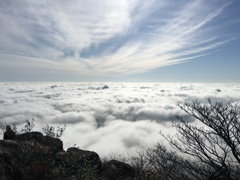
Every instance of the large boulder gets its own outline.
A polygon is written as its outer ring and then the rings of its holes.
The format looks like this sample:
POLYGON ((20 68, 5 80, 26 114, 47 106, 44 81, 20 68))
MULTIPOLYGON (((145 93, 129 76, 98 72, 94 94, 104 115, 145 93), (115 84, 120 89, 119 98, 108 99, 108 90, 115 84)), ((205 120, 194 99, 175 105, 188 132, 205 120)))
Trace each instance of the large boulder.
POLYGON ((65 153, 61 152, 60 152, 56 154, 55 165, 53 169, 53 172, 55 179, 61 177, 64 179, 96 179, 100 176, 101 168, 101 162, 99 157, 97 153, 91 151, 87 151, 83 150, 73 147, 70 147, 65 153))
POLYGON ((3 180, 21 180, 25 179, 24 174, 24 164, 22 163, 23 155, 22 157, 22 152, 20 147, 16 142, 11 140, 6 140, 8 141, 0 141, 0 179, 3 180))
POLYGON ((32 153, 37 154, 39 153, 44 154, 42 153, 51 154, 55 154, 60 151, 63 151, 63 144, 61 140, 59 139, 47 136, 43 136, 42 133, 38 132, 26 132, 28 133, 21 134, 16 136, 15 139, 24 151, 24 152, 29 150, 31 151, 26 153, 32 153))
POLYGON ((7 129, 5 133, 4 131, 4 137, 3 138, 7 140, 8 138, 8 140, 12 140, 15 139, 15 135, 16 137, 15 133, 15 131, 14 133, 11 129, 7 129))
POLYGON ((98 154, 94 152, 81 150, 76 148, 69 148, 66 152, 63 150, 63 146, 62 141, 58 139, 45 136, 38 132, 32 132, 19 135, 18 134, 14 140, 0 140, 0 180, 20 180, 24 179, 28 180, 57 179, 61 180, 62 179, 66 180, 71 179, 96 179, 100 176, 99 174, 101 171, 101 162, 98 154))
POLYGON ((102 170, 102 177, 107 180, 118 180, 129 179, 133 179, 135 176, 135 172, 134 168, 133 168, 128 164, 124 163, 120 161, 114 160, 110 160, 110 161, 103 163, 102 170))
POLYGON ((113 160, 106 162, 102 165, 101 161, 97 153, 90 151, 83 150, 73 147, 70 148, 66 151, 63 150, 63 145, 62 141, 56 138, 45 136, 38 132, 29 132, 17 136, 12 140, 0 140, 0 180, 52 180, 99 180, 112 180, 133 179, 135 175, 134 169, 129 165, 119 161, 113 160))

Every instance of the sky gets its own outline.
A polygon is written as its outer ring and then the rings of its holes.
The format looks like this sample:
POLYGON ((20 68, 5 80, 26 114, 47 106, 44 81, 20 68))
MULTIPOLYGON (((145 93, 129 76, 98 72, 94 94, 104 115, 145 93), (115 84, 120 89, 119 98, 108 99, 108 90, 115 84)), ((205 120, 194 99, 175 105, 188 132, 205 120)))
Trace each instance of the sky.
POLYGON ((49 0, 34 1, 30 0, 0 0, 0 81, 95 81, 178 82, 240 82, 240 59, 240 0, 183 0, 179 1, 171 0, 150 0, 146 1, 134 0, 113 0, 98 1, 90 0, 86 1, 80 0, 59 1, 49 0))
MULTIPOLYGON (((47 124, 54 127, 62 127, 66 123, 66 130, 61 138, 65 148, 75 145, 81 149, 93 151, 97 152, 102 157, 108 157, 112 155, 135 155, 136 151, 141 151, 154 146, 157 142, 164 143, 164 139, 159 134, 159 130, 166 134, 174 135, 176 131, 171 125, 171 121, 177 121, 175 114, 182 115, 188 122, 202 126, 197 120, 187 116, 177 105, 179 103, 189 103, 197 99, 203 103, 207 103, 205 98, 210 97, 213 103, 216 101, 225 103, 231 100, 235 102, 240 102, 240 83, 173 83, 127 83, 117 82, 113 83, 79 82, 60 82, 56 83, 48 82, 24 82, 2 82, 0 85, 0 122, 4 125, 11 125, 16 124, 19 130, 24 127, 25 121, 34 119, 35 126, 33 130, 43 132, 42 129, 47 124), (106 84, 109 88, 103 88, 106 84)), ((3 132, 0 129, 0 139, 2 139, 3 132)), ((170 148, 168 142, 164 144, 170 148)))

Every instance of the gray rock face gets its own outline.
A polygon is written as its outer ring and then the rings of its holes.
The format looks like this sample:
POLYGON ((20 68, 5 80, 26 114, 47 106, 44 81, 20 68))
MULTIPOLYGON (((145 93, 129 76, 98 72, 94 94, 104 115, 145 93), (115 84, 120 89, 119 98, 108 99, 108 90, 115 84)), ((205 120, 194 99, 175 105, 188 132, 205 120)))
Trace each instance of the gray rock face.
POLYGON ((0 179, 3 180, 21 180, 25 179, 24 176, 24 171, 23 166, 24 166, 21 160, 23 158, 21 149, 18 144, 15 141, 9 140, 5 141, 0 141, 0 179))
POLYGON ((61 140, 43 135, 38 132, 31 132, 18 135, 12 140, 0 140, 0 180, 71 180, 104 180, 127 179, 133 179, 135 174, 134 170, 130 165, 117 161, 113 160, 106 162, 103 166, 97 153, 91 151, 87 151, 72 147, 65 152, 63 149, 63 144, 61 140))
POLYGON ((97 153, 88 151, 84 151, 76 148, 70 148, 65 152, 63 150, 63 146, 62 141, 58 139, 45 136, 38 132, 32 132, 19 135, 18 134, 14 140, 4 140, 0 141, 0 180, 20 180, 24 179, 28 180, 57 179, 97 179, 101 170, 101 162, 99 157, 97 153))
POLYGON ((5 133, 4 132, 4 137, 3 138, 7 140, 8 138, 10 140, 15 138, 16 135, 15 134, 11 129, 7 129, 5 133))
POLYGON ((102 175, 105 179, 110 180, 118 180, 127 179, 131 179, 135 177, 135 170, 129 165, 125 163, 116 160, 112 160, 103 164, 102 171, 102 175))

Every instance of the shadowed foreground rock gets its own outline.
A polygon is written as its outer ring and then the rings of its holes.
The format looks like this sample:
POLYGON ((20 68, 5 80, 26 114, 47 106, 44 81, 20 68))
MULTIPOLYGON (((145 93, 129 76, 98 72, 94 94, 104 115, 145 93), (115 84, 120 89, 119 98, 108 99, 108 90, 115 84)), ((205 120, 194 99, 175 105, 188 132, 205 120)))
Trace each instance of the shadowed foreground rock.
POLYGON ((129 179, 134 178, 135 174, 135 170, 129 165, 125 163, 116 160, 112 160, 103 164, 102 173, 102 174, 106 179, 113 180, 129 179))
POLYGON ((91 180, 97 179, 104 180, 113 180, 112 176, 117 177, 134 177, 134 172, 129 165, 118 162, 110 162, 104 166, 103 171, 101 161, 97 153, 78 149, 73 147, 68 149, 65 153, 63 149, 63 144, 61 140, 45 136, 38 132, 32 132, 19 135, 16 136, 14 140, 0 140, 0 179, 3 180, 52 180, 66 180, 71 179, 82 180, 86 179, 91 180), (107 173, 105 172, 111 172, 112 174, 107 173))

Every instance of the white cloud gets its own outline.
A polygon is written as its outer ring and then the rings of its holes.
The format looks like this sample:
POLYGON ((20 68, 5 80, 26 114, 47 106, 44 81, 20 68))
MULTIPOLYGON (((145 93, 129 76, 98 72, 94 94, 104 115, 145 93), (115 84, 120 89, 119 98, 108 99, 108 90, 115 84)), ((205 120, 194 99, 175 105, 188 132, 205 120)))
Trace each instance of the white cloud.
POLYGON ((217 34, 213 27, 219 25, 214 20, 220 16, 225 12, 228 2, 207 2, 203 0, 183 2, 157 1, 153 0, 144 2, 138 0, 104 1, 95 1, 91 0, 87 1, 50 1, 44 0, 40 2, 32 1, 10 1, 10 2, 3 0, 0 4, 0 23, 1 27, 0 32, 0 63, 1 67, 12 68, 17 68, 24 71, 26 66, 31 71, 53 70, 54 71, 75 73, 88 76, 93 76, 106 75, 120 75, 145 72, 162 66, 166 66, 182 62, 197 57, 204 55, 210 50, 218 48, 228 42, 219 29, 217 34), (210 23, 215 23, 214 26, 210 23))
MULTIPOLYGON (((175 120, 174 115, 177 114, 185 115, 176 105, 179 102, 188 102, 192 100, 197 99, 204 101, 206 97, 210 97, 214 100, 223 101, 228 101, 231 99, 235 101, 239 101, 240 84, 219 84, 161 83, 107 83, 109 89, 98 89, 106 84, 98 83, 0 83, 0 122, 7 124, 17 123, 19 127, 27 120, 35 119, 36 126, 35 130, 39 130, 48 123, 55 126, 60 126, 67 124, 66 132, 63 136, 63 140, 66 146, 75 144, 81 148, 97 151, 101 156, 108 155, 113 153, 118 154, 134 153, 136 149, 142 149, 147 148, 162 140, 158 132, 161 130, 167 133, 173 133, 170 123, 175 120)), ((192 122, 193 118, 188 120, 192 122)))
POLYGON ((40 2, 32 2, 24 1, 20 3, 14 2, 7 4, 6 2, 2 2, 3 8, 7 9, 0 14, 2 14, 1 18, 3 27, 2 31, 5 38, 13 38, 11 39, 2 40, 2 42, 9 42, 9 46, 1 47, 1 49, 7 49, 13 53, 29 55, 28 53, 33 56, 54 59, 61 57, 61 51, 70 50, 76 53, 92 45, 96 45, 106 40, 119 33, 122 33, 127 27, 130 21, 128 16, 128 6, 127 1, 115 2, 110 1, 106 2, 87 1, 57 2, 44 0, 40 2), (58 55, 55 58, 53 50, 58 55), (12 45, 17 42, 16 46, 12 45))

